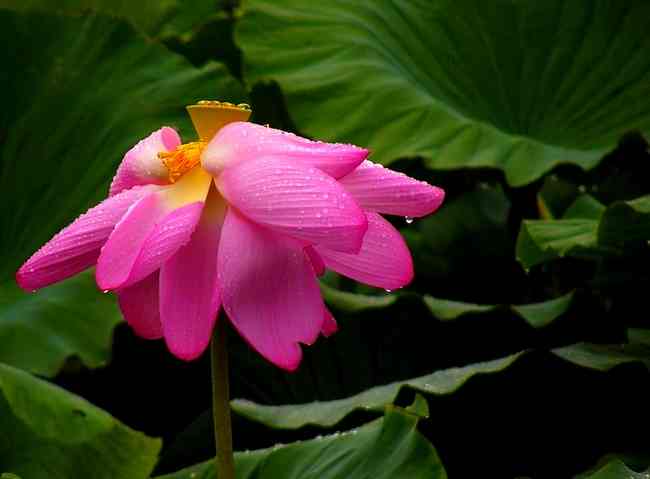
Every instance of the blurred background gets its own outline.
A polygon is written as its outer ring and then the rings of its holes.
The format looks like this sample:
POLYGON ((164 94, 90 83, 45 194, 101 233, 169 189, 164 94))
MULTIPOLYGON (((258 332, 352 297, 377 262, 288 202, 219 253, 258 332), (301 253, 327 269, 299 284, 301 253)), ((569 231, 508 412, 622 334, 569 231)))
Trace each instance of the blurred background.
MULTIPOLYGON (((80 396, 128 427, 163 440, 159 456, 129 472, 89 472, 85 477, 146 477, 171 473, 213 456, 209 357, 187 364, 170 355, 162 342, 139 340, 123 322, 112 296, 98 293, 90 272, 30 295, 19 290, 13 280, 16 269, 55 232, 104 197, 117 165, 129 147, 163 124, 177 128, 186 142, 196 137, 183 107, 204 98, 251 104, 253 121, 325 141, 351 142, 372 149, 371 159, 446 189, 445 205, 426 219, 390 218, 410 244, 417 275, 411 286, 395 293, 372 289, 330 273, 322 279, 324 296, 340 325, 339 333, 304 349, 305 358, 298 372, 289 375, 266 363, 235 334, 230 334, 232 396, 253 402, 235 402, 234 437, 235 450, 257 449, 352 429, 382 417, 385 405, 426 401, 429 411, 417 423, 417 440, 432 446, 448 477, 630 478, 650 464, 648 429, 650 338, 647 293, 650 282, 650 156, 646 139, 650 131, 650 4, 645 0, 414 0, 242 1, 0 0, 0 322, 0 472, 36 471, 32 477, 75 477, 74 456, 104 448, 100 441, 88 449, 74 449, 79 437, 61 411, 75 410, 69 392, 80 396), (286 405, 321 401, 288 419, 291 408, 267 409, 263 405, 286 405), (66 389, 44 406, 45 380, 66 389), (396 381, 390 392, 383 389, 357 394, 396 381), (65 428, 74 440, 65 442, 58 428, 65 428), (49 465, 30 470, 29 460, 49 465), (59 414, 61 425, 47 422, 59 414)), ((444 472, 418 469, 420 476, 396 474, 388 477, 444 477, 444 472)), ((136 456, 137 443, 116 442, 110 446, 136 456)))

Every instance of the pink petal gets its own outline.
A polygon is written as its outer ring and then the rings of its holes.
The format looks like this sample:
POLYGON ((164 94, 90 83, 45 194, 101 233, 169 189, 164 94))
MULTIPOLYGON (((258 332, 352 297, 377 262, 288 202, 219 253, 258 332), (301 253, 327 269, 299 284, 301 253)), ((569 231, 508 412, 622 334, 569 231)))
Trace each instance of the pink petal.
POLYGON ((169 127, 163 127, 139 142, 125 154, 110 187, 110 196, 137 185, 154 184, 161 185, 169 183, 168 171, 158 156, 158 152, 166 152, 174 150, 181 142, 179 135, 175 130, 169 127))
POLYGON ((203 204, 211 184, 211 177, 198 167, 183 175, 175 184, 159 188, 157 192, 143 198, 132 206, 115 228, 102 250, 97 262, 96 280, 101 289, 106 290, 126 287, 144 278, 154 272, 182 246, 187 243, 200 217, 203 204))
POLYGON ((134 205, 117 225, 102 250, 97 262, 96 279, 101 290, 110 290, 125 287, 139 281, 154 272, 182 246, 187 243, 200 217, 203 202, 195 202, 176 209, 170 209, 159 195, 153 194, 142 199, 134 205))
POLYGON ((322 329, 323 321, 323 303, 311 264, 305 255, 301 244, 271 232, 250 222, 231 207, 226 215, 218 257, 218 281, 224 308, 234 326, 250 345, 269 361, 286 370, 293 371, 298 367, 302 354, 299 343, 310 344, 314 342, 322 329))
POLYGON ((324 306, 324 319, 321 331, 321 334, 326 337, 329 337, 338 331, 338 325, 335 319, 329 310, 324 306))
POLYGON ((117 292, 119 305, 125 319, 137 335, 146 339, 157 339, 162 337, 162 330, 159 311, 159 274, 156 272, 146 278, 129 287, 122 289, 117 292))
POLYGON ((184 360, 191 360, 200 356, 209 344, 220 303, 220 297, 217 285, 217 254, 222 225, 225 212, 225 204, 214 190, 209 196, 200 221, 189 242, 178 250, 176 254, 161 267, 161 313, 164 336, 169 349, 177 357, 184 360))
POLYGON ((312 141, 287 132, 247 122, 236 122, 223 127, 208 145, 203 153, 202 160, 203 167, 215 176, 225 169, 241 161, 248 161, 258 159, 262 157, 270 159, 279 159, 310 167, 315 167, 336 178, 340 177, 350 172, 368 156, 368 150, 349 144, 336 144, 312 141))
POLYGON ((216 180, 217 186, 229 203, 237 208, 252 221, 311 244, 319 244, 338 251, 355 252, 359 250, 368 223, 363 212, 349 195, 334 179, 317 169, 295 164, 287 161, 266 159, 243 162, 225 170, 216 180))
POLYGON ((31 257, 19 270, 16 275, 16 279, 20 287, 29 291, 35 290, 70 277, 94 265, 99 255, 99 251, 113 230, 116 224, 125 214, 130 206, 145 196, 152 193, 154 187, 136 187, 109 198, 89 210, 57 234, 31 257))
POLYGON ((314 270, 314 273, 318 276, 322 276, 325 272, 325 265, 323 261, 311 245, 304 248, 305 255, 306 254, 310 261, 314 270))
POLYGON ((355 255, 330 250, 316 245, 316 250, 323 260, 326 267, 351 278, 369 285, 391 290, 401 288, 410 282, 413 277, 413 266, 410 253, 401 235, 394 227, 378 214, 374 213, 367 213, 369 227, 363 241, 363 245, 359 253, 355 255))
POLYGON ((381 165, 365 161, 351 173, 339 180, 346 190, 351 193, 359 205, 365 210, 408 217, 421 217, 432 213, 440 206, 444 199, 444 190, 424 182, 411 178, 404 174, 385 168, 381 165))

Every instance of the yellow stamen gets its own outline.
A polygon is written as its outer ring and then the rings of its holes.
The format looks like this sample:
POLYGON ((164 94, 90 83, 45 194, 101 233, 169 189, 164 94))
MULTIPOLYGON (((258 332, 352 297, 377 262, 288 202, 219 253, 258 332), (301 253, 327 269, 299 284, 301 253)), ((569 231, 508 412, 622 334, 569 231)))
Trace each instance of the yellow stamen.
POLYGON ((168 170, 169 178, 170 182, 174 183, 182 176, 200 163, 201 154, 208 142, 203 141, 198 141, 180 145, 174 150, 170 152, 159 152, 158 156, 168 170))

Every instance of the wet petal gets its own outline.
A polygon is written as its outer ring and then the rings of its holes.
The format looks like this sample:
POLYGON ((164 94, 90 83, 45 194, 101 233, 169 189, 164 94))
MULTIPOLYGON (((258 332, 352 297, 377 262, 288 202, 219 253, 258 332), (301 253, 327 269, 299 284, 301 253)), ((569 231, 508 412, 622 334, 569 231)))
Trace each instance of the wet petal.
POLYGON ((323 303, 311 263, 305 255, 301 244, 273 233, 249 221, 231 207, 226 215, 218 257, 218 281, 224 308, 234 326, 250 345, 269 361, 284 369, 292 371, 298 368, 302 355, 299 343, 310 344, 315 341, 323 327, 323 303))
POLYGON ((315 248, 327 267, 343 275, 369 285, 391 290, 401 288, 410 282, 413 277, 413 264, 409 250, 399 232, 381 216, 375 213, 367 213, 369 227, 364 239, 361 251, 357 255, 333 251, 323 247, 317 246, 315 248))
POLYGON ((365 161, 351 173, 338 181, 350 192, 359 205, 365 210, 408 217, 421 217, 432 213, 440 206, 444 199, 444 191, 425 182, 414 179, 402 173, 391 170, 369 161, 365 161))
POLYGON ((29 291, 38 289, 72 276, 94 265, 98 258, 100 249, 104 244, 120 219, 124 216, 131 205, 155 191, 156 187, 136 187, 109 198, 82 215, 71 224, 62 230, 32 256, 17 272, 16 278, 20 287, 29 291))
POLYGON ((205 149, 202 158, 203 167, 215 176, 225 169, 241 161, 248 161, 263 158, 284 160, 294 163, 317 168, 336 178, 343 176, 350 172, 368 156, 368 150, 349 144, 341 144, 312 141, 284 131, 246 122, 234 122, 221 129, 205 149))
POLYGON ((181 142, 178 132, 169 127, 163 127, 139 142, 125 154, 110 187, 110 196, 137 185, 153 184, 160 185, 169 183, 168 171, 157 155, 160 152, 173 151, 181 142))
POLYGON ((159 274, 156 272, 146 278, 136 283, 129 287, 122 289, 117 292, 119 306, 125 319, 137 335, 146 339, 157 339, 162 337, 162 330, 159 311, 159 274))
POLYGON ((217 284, 217 255, 219 242, 225 211, 225 204, 214 190, 209 195, 199 223, 189 242, 178 250, 175 255, 161 267, 161 314, 165 340, 170 351, 180 359, 191 360, 201 355, 209 343, 220 305, 220 296, 217 284))
POLYGON ((177 183, 161 190, 142 199, 132 206, 115 228, 102 250, 97 263, 96 279, 100 289, 107 290, 121 288, 137 282, 155 271, 181 247, 188 242, 200 217, 204 199, 210 185, 210 177, 198 168, 194 178, 183 178, 177 183))
POLYGON ((338 251, 357 252, 368 224, 365 215, 352 198, 334 179, 315 168, 310 168, 280 160, 259 159, 241 163, 224 171, 216 180, 218 188, 227 200, 249 219, 257 223, 311 244, 319 244, 338 251))

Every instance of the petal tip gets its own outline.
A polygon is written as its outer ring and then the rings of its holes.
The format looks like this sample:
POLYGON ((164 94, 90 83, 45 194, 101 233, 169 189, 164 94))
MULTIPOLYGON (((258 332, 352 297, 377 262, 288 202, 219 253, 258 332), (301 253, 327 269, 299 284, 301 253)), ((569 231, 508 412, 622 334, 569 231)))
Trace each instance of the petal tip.
POLYGON ((113 196, 136 185, 155 184, 159 185, 168 183, 168 171, 157 155, 162 151, 172 151, 181 144, 181 138, 174 128, 167 126, 163 126, 138 142, 125 153, 109 188, 109 196, 113 196))
POLYGON ((181 144, 181 140, 180 136, 177 131, 173 128, 168 126, 163 126, 160 130, 160 136, 163 144, 165 148, 169 151, 173 150, 181 144))
POLYGON ((27 267, 27 262, 15 273, 15 280, 17 284, 20 288, 26 292, 33 292, 38 289, 35 285, 30 285, 29 279, 29 275, 27 267))
POLYGON ((193 361, 199 358, 204 352, 207 348, 208 344, 202 345, 198 347, 193 347, 187 348, 171 343, 166 339, 166 344, 168 349, 172 355, 181 360, 187 362, 193 361))
POLYGON ((299 353, 293 357, 277 361, 278 360, 272 361, 275 365, 286 371, 291 373, 296 372, 299 367, 302 360, 302 351, 299 345, 296 343, 296 348, 298 349, 299 353))
POLYGON ((433 186, 432 187, 434 190, 434 197, 432 201, 432 209, 430 213, 434 212, 441 206, 444 201, 446 195, 445 190, 439 187, 433 186))
POLYGON ((324 307, 324 313, 323 322, 321 328, 321 333, 324 337, 328 338, 334 334, 338 331, 338 323, 328 309, 324 307))
POLYGON ((95 278, 96 284, 98 289, 102 291, 109 291, 118 288, 122 284, 113 284, 98 263, 95 273, 95 278))
POLYGON ((360 158, 360 162, 365 161, 370 155, 372 153, 370 149, 365 148, 353 145, 351 146, 354 146, 357 152, 358 157, 360 158))

